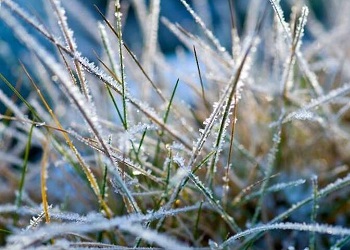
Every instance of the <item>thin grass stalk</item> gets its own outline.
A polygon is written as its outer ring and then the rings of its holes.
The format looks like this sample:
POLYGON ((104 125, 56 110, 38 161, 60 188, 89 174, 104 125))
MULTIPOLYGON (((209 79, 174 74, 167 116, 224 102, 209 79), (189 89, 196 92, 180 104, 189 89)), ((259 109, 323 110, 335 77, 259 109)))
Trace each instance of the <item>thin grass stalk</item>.
POLYGON ((241 61, 236 71, 231 84, 230 85, 231 88, 226 101, 222 118, 220 122, 220 126, 218 134, 216 140, 214 148, 215 152, 211 160, 209 167, 209 173, 207 177, 209 185, 211 188, 213 181, 216 167, 222 146, 225 134, 232 108, 238 104, 233 101, 238 99, 234 96, 236 96, 237 86, 241 77, 241 75, 249 54, 253 45, 251 42, 249 46, 245 52, 241 61))
POLYGON ((203 31, 204 33, 207 37, 212 43, 223 58, 224 59, 230 64, 231 64, 232 60, 231 58, 224 47, 222 46, 218 40, 211 31, 207 28, 205 24, 202 20, 194 11, 185 0, 180 0, 181 2, 185 7, 188 12, 203 31))
POLYGON ((108 218, 112 216, 111 210, 100 196, 100 191, 96 180, 93 174, 75 147, 73 143, 70 139, 67 133, 63 128, 61 124, 49 105, 48 103, 35 83, 24 66, 22 65, 23 69, 40 98, 45 107, 48 111, 50 115, 55 122, 57 126, 62 132, 63 137, 64 137, 66 142, 76 157, 86 176, 91 186, 98 198, 99 202, 104 209, 108 218))
MULTIPOLYGON (((255 191, 256 192, 251 192, 254 187, 264 181, 266 178, 263 179, 253 184, 252 184, 241 191, 235 198, 232 203, 233 208, 234 207, 240 207, 242 206, 253 199, 261 196, 261 190, 255 191)), ((265 191, 265 193, 280 192, 278 191, 284 190, 288 188, 295 187, 306 183, 305 179, 300 179, 296 181, 286 182, 282 184, 278 183, 272 186, 268 187, 265 191)), ((270 178, 277 176, 278 175, 272 175, 270 178)))
MULTIPOLYGON (((349 174, 343 178, 339 179, 338 179, 334 182, 329 184, 318 192, 318 199, 325 197, 335 191, 345 187, 350 186, 350 174, 349 174)), ((291 214, 292 213, 303 206, 314 200, 314 196, 312 193, 312 195, 292 205, 289 209, 273 218, 268 224, 272 224, 277 223, 288 218, 291 214)), ((247 246, 251 244, 262 236, 262 233, 258 233, 248 238, 242 242, 241 247, 247 246)), ((225 244, 227 243, 222 243, 225 244)))
POLYGON ((206 100, 205 94, 203 81, 201 72, 200 68, 197 54, 196 49, 194 44, 193 46, 193 50, 195 58, 197 69, 198 74, 200 82, 202 95, 203 102, 208 108, 208 102, 206 100))
POLYGON ((289 62, 285 68, 283 75, 283 96, 284 98, 288 98, 288 92, 291 88, 293 83, 293 68, 295 64, 296 57, 296 53, 300 50, 301 42, 304 32, 304 28, 307 22, 308 10, 306 7, 303 7, 301 16, 299 19, 298 25, 294 27, 294 34, 293 39, 291 45, 289 62))
MULTIPOLYGON (((311 181, 312 181, 313 193, 313 198, 311 216, 311 224, 316 224, 316 220, 318 209, 318 183, 317 176, 314 176, 311 181)), ((316 236, 315 232, 311 232, 310 234, 309 243, 309 249, 311 250, 315 250, 316 248, 316 242, 315 240, 316 236)))
MULTIPOLYGON (((169 116, 170 111, 173 101, 177 88, 179 83, 179 79, 178 78, 173 89, 168 105, 166 109, 166 111, 163 118, 163 123, 166 124, 169 116)), ((159 134, 159 136, 157 142, 155 154, 154 159, 154 165, 156 166, 159 164, 157 164, 159 159, 160 147, 161 140, 164 134, 164 129, 162 129, 159 134)))
POLYGON ((200 206, 199 206, 197 215, 195 225, 194 234, 194 238, 197 239, 198 239, 199 235, 199 230, 198 228, 201 216, 203 201, 201 201, 200 206))
MULTIPOLYGON (((126 127, 125 122, 123 118, 123 116, 117 104, 110 87, 106 84, 105 83, 106 88, 115 108, 117 112, 117 114, 124 128, 126 127)), ((114 71, 114 70, 110 68, 98 57, 97 57, 99 62, 104 66, 116 82, 120 83, 121 85, 121 81, 114 71)))
POLYGON ((29 131, 28 135, 28 139, 25 150, 23 161, 21 177, 19 186, 18 195, 16 198, 16 202, 15 202, 17 207, 20 207, 22 202, 22 197, 25 180, 25 177, 27 173, 27 167, 29 158, 29 154, 31 143, 33 131, 35 125, 33 124, 32 124, 29 131))
MULTIPOLYGON (((168 201, 163 207, 165 209, 170 209, 177 199, 181 191, 187 184, 190 179, 188 174, 184 179, 182 179, 180 183, 178 183, 176 187, 172 192, 170 197, 168 201)), ((211 152, 192 170, 193 174, 195 174, 198 169, 199 169, 207 163, 211 156, 212 156, 213 152, 211 152)), ((165 220, 160 220, 157 225, 157 230, 161 227, 164 221, 165 220)), ((173 158, 172 161, 174 160, 173 158)))
POLYGON ((336 242, 333 246, 331 246, 330 250, 337 250, 341 249, 347 245, 350 241, 350 236, 345 236, 347 237, 344 237, 336 242))
MULTIPOLYGON (((5 5, 9 4, 10 8, 17 14, 43 35, 50 41, 57 46, 63 51, 73 58, 77 57, 78 60, 83 67, 90 73, 99 79, 105 84, 118 93, 122 95, 122 91, 115 82, 105 75, 97 68, 89 63, 86 59, 81 57, 74 54, 63 45, 55 38, 44 29, 34 22, 26 13, 10 0, 3 0, 5 5)), ((169 135, 179 142, 183 144, 187 149, 192 149, 192 146, 185 140, 175 131, 171 128, 163 124, 160 118, 156 114, 145 107, 144 103, 132 97, 128 93, 128 101, 137 109, 138 109, 153 122, 158 125, 169 133, 169 135)), ((8 12, 6 16, 11 16, 8 12)))
MULTIPOLYGON (((115 76, 116 76, 117 72, 117 66, 112 55, 113 53, 111 46, 104 27, 100 22, 98 26, 99 28, 100 34, 104 49, 105 49, 107 56, 108 59, 111 66, 111 70, 115 76)), ((109 95, 111 99, 119 117, 124 127, 126 126, 122 116, 115 99, 113 95, 109 86, 107 85, 106 84, 106 88, 109 95)), ((98 59, 106 68, 107 66, 101 59, 98 59)), ((117 77, 114 77, 118 82, 119 78, 117 77)))
POLYGON ((25 99, 13 86, 0 72, 0 78, 11 90, 26 106, 33 116, 35 118, 40 122, 41 121, 38 114, 37 113, 33 107, 25 99))
MULTIPOLYGON (((146 78, 163 102, 165 102, 167 101, 162 92, 156 85, 143 67, 134 54, 128 46, 123 42, 123 46, 128 53, 136 64, 139 69, 140 69, 142 73, 146 78)), ((100 15, 103 19, 104 21, 116 37, 119 39, 119 35, 115 28, 112 25, 106 18, 100 10, 96 7, 97 10, 100 15)))
POLYGON ((330 226, 329 225, 315 224, 314 225, 302 223, 296 223, 287 222, 283 223, 278 223, 259 226, 252 228, 246 230, 231 237, 226 241, 220 245, 220 248, 225 248, 233 244, 237 240, 243 237, 249 236, 249 235, 258 233, 262 233, 273 230, 285 230, 302 231, 320 233, 333 235, 348 236, 350 235, 350 229, 346 228, 330 226))
MULTIPOLYGON (((69 28, 67 21, 67 18, 59 0, 50 0, 51 4, 58 19, 59 20, 60 28, 63 34, 70 51, 74 52, 72 53, 77 53, 77 46, 74 40, 73 33, 69 28)), ((73 60, 76 71, 80 84, 81 91, 84 95, 90 102, 92 101, 86 81, 84 72, 79 63, 77 59, 74 58, 73 60)))
POLYGON ((235 130, 236 126, 237 112, 238 108, 237 103, 237 95, 234 95, 234 102, 235 104, 233 108, 233 118, 231 122, 231 126, 230 143, 228 154, 228 158, 227 163, 225 169, 225 174, 223 178, 224 184, 223 196, 222 200, 225 208, 225 205, 226 207, 228 201, 229 183, 229 172, 230 170, 233 153, 233 148, 235 130))
POLYGON ((125 73, 124 64, 123 47, 122 28, 121 18, 122 14, 121 11, 120 0, 116 0, 115 3, 115 15, 117 23, 117 29, 116 29, 118 36, 117 35, 118 40, 119 58, 120 67, 121 81, 122 90, 123 120, 124 129, 127 130, 128 128, 127 114, 126 95, 126 90, 125 73))
POLYGON ((253 217, 250 224, 254 225, 256 224, 261 210, 263 205, 265 194, 265 192, 268 186, 274 167, 277 153, 279 152, 278 150, 280 142, 281 142, 281 132, 282 126, 281 122, 282 120, 280 118, 280 124, 276 130, 273 137, 273 144, 268 154, 267 165, 266 173, 265 178, 261 186, 260 192, 261 192, 253 217))
POLYGON ((210 159, 211 155, 210 153, 202 162, 195 167, 193 171, 189 169, 187 170, 183 163, 178 161, 177 162, 180 166, 182 171, 186 171, 185 177, 182 177, 180 182, 176 186, 169 201, 165 206, 166 208, 171 206, 175 201, 180 192, 185 186, 190 179, 204 196, 205 196, 208 201, 213 207, 221 216, 221 218, 225 221, 232 231, 239 232, 241 231, 240 227, 237 224, 233 217, 232 217, 223 209, 218 200, 215 199, 210 189, 205 186, 198 178, 195 173, 200 167, 210 159))
POLYGON ((47 187, 47 182, 48 174, 47 169, 49 153, 49 145, 48 138, 46 138, 43 142, 43 156, 41 162, 41 186, 40 184, 41 190, 42 202, 43 206, 43 210, 45 215, 45 219, 46 223, 50 223, 49 206, 48 202, 47 187))

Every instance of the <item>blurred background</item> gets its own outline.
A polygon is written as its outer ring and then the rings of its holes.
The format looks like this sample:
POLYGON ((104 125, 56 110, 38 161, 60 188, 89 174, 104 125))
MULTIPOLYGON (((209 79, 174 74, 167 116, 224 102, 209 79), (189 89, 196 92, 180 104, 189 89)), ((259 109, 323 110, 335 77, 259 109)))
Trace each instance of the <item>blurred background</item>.
MULTIPOLYGON (((231 47, 231 28, 230 1, 231 1, 232 13, 235 23, 237 29, 240 34, 244 32, 248 7, 250 4, 260 5, 262 9, 270 2, 266 0, 189 0, 187 1, 204 21, 206 25, 215 35, 219 40, 221 44, 227 48, 231 47)), ((62 0, 62 4, 66 8, 69 26, 75 31, 75 37, 78 44, 78 48, 85 56, 90 57, 100 49, 100 40, 96 24, 96 20, 102 20, 95 7, 99 8, 107 17, 112 14, 114 7, 114 1, 100 0, 86 0, 80 1, 62 0)), ((10 28, 0 18, 0 72, 12 82, 19 80, 19 59, 25 63, 31 60, 27 49, 23 47, 13 34, 10 28)), ((143 35, 139 24, 142 20, 137 19, 134 6, 142 0, 121 0, 122 10, 124 14, 123 19, 123 34, 125 42, 132 50, 138 56, 142 50, 143 42, 143 35)), ((196 33, 199 29, 188 12, 179 0, 165 0, 161 1, 160 15, 170 20, 171 22, 178 23, 192 33, 196 33)), ((51 13, 49 1, 37 0, 17 0, 16 3, 28 12, 37 17, 37 19, 46 25, 53 21, 46 13, 51 13)), ((177 48, 181 45, 180 41, 174 36, 162 22, 159 23, 159 48, 166 54, 173 54, 177 48)), ((324 8, 325 1, 321 0, 311 0, 307 3, 312 9, 313 14, 319 19, 326 28, 329 24, 328 11, 330 14, 332 10, 324 8)), ((290 13, 290 6, 296 1, 282 0, 281 4, 284 9, 287 20, 290 13)), ((148 4, 151 1, 144 1, 148 4)), ((271 7, 268 12, 271 14, 271 7)), ((33 34, 38 33, 33 30, 33 34)))

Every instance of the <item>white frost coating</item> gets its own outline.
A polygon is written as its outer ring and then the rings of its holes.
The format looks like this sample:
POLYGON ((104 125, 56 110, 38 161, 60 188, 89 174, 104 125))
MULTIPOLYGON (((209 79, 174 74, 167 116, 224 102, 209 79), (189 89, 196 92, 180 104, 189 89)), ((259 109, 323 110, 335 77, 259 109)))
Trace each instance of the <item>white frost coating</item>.
MULTIPOLYGON (((115 162, 111 159, 112 154, 107 144, 103 139, 104 138, 100 124, 98 122, 98 118, 96 114, 96 111, 90 103, 85 101, 86 100, 76 85, 71 82, 64 68, 29 34, 27 32, 16 19, 13 18, 11 14, 6 11, 1 14, 6 14, 5 20, 8 25, 13 28, 16 35, 25 43, 28 48, 35 48, 34 53, 51 69, 54 74, 58 76, 61 81, 62 86, 65 90, 65 94, 74 101, 74 105, 79 111, 82 115, 89 126, 94 135, 98 140, 101 145, 104 149, 106 154, 109 158, 111 165, 115 167, 115 162)), ((130 192, 126 186, 118 172, 116 170, 115 176, 126 195, 137 211, 139 210, 130 192)), ((111 166, 107 165, 111 168, 111 166)))
POLYGON ((288 24, 285 20, 283 12, 281 7, 279 3, 279 1, 273 0, 269 0, 274 10, 276 15, 280 22, 285 32, 285 35, 289 42, 291 43, 292 41, 290 28, 288 24))
MULTIPOLYGON (((231 65, 227 67, 227 64, 222 64, 222 57, 217 52, 204 41, 197 36, 185 31, 186 29, 177 24, 176 25, 170 22, 167 18, 161 16, 161 20, 163 23, 190 51, 194 49, 193 48, 194 44, 196 48, 202 48, 202 52, 206 52, 206 57, 209 57, 211 61, 211 64, 207 64, 206 67, 215 67, 215 65, 212 65, 214 61, 214 60, 220 62, 220 65, 224 67, 220 69, 224 69, 226 73, 231 73, 231 65)), ((232 65, 235 63, 231 63, 232 65)), ((210 72, 210 70, 207 71, 210 72)))
MULTIPOLYGON (((59 26, 64 36, 69 51, 73 52, 71 53, 76 53, 77 49, 77 45, 73 34, 75 33, 70 29, 68 25, 67 20, 65 9, 61 6, 61 1, 59 0, 51 0, 53 7, 57 17, 59 26)), ((74 63, 75 67, 81 87, 81 90, 84 94, 91 106, 94 106, 88 85, 84 72, 81 67, 77 60, 74 60, 74 63)))
POLYGON ((154 59, 156 58, 155 56, 157 48, 158 32, 159 24, 160 4, 160 0, 151 0, 150 3, 150 9, 149 13, 147 17, 147 32, 145 32, 143 58, 143 64, 145 68, 145 71, 149 74, 152 79, 153 77, 154 59))
POLYGON ((222 119, 220 122, 220 126, 224 125, 221 132, 216 134, 216 141, 213 146, 212 150, 215 151, 211 163, 212 169, 215 174, 216 170, 216 167, 219 160, 220 154, 223 149, 224 144, 225 140, 225 136, 227 128, 230 124, 230 119, 232 115, 232 110, 237 104, 241 97, 241 93, 243 88, 244 82, 249 76, 249 70, 251 69, 252 63, 251 57, 259 41, 258 39, 254 40, 248 39, 247 45, 252 44, 250 51, 246 49, 244 50, 241 56, 240 63, 237 67, 239 67, 235 71, 234 77, 232 81, 230 81, 231 89, 226 101, 222 108, 222 119), (233 82, 236 80, 238 82, 233 82), (240 65, 241 69, 239 70, 240 65))
POLYGON ((119 68, 117 62, 116 64, 115 59, 114 57, 115 53, 110 43, 110 41, 108 38, 108 36, 104 25, 100 22, 98 22, 98 29, 99 29, 102 40, 103 43, 106 49, 105 50, 106 54, 107 53, 108 58, 111 62, 111 65, 114 73, 116 74, 119 72, 119 68))
POLYGON ((224 248, 234 243, 236 240, 249 235, 261 232, 273 230, 291 230, 300 231, 315 232, 325 234, 344 236, 350 236, 350 228, 345 228, 338 226, 334 226, 323 224, 315 224, 295 223, 287 222, 285 223, 279 223, 268 225, 264 225, 251 228, 242 232, 238 233, 230 238, 220 245, 220 248, 224 248))
MULTIPOLYGON (((173 157, 173 161, 177 163, 179 166, 180 167, 170 180, 170 182, 169 184, 174 187, 178 186, 184 179, 185 178, 189 176, 191 170, 190 168, 185 166, 185 162, 183 158, 177 154, 173 157)), ((175 198, 176 197, 171 197, 170 200, 174 200, 175 198)))
POLYGON ((74 32, 70 29, 67 22, 67 18, 65 9, 61 6, 61 1, 59 0, 52 0, 51 2, 53 3, 56 11, 55 12, 58 19, 58 23, 64 35, 67 45, 74 51, 76 51, 77 47, 73 36, 74 32))
POLYGON ((158 233, 157 231, 144 228, 139 224, 125 223, 121 224, 120 224, 119 228, 123 231, 129 232, 129 233, 137 236, 145 240, 150 243, 154 243, 163 248, 168 249, 178 250, 193 249, 176 240, 164 234, 158 233))
POLYGON ((345 95, 349 93, 350 93, 350 84, 348 83, 342 86, 342 87, 335 89, 331 91, 327 94, 319 97, 313 100, 298 110, 290 113, 283 119, 282 123, 285 123, 298 118, 295 118, 301 115, 299 114, 304 114, 310 110, 316 108, 321 105, 333 100, 337 97, 345 95))
MULTIPOLYGON (((304 179, 300 179, 295 181, 289 182, 278 183, 274 185, 267 188, 265 192, 277 192, 291 187, 295 187, 300 185, 305 184, 306 180, 304 179)), ((260 191, 246 195, 243 199, 245 200, 249 200, 253 198, 254 197, 260 196, 262 192, 260 191)))
MULTIPOLYGON (((300 51, 298 50, 297 49, 296 54, 300 64, 300 67, 303 71, 309 80, 312 86, 318 95, 322 95, 323 91, 320 85, 314 72, 312 72, 307 62, 300 51)), ((269 0, 281 24, 285 32, 285 35, 290 45, 291 43, 292 45, 292 37, 289 26, 285 21, 283 14, 283 12, 280 6, 279 1, 273 0, 269 0)), ((304 7, 303 9, 305 13, 306 14, 308 13, 307 8, 304 10, 304 7)), ((305 20, 306 22, 306 17, 305 20)))
POLYGON ((296 51, 299 51, 300 47, 302 43, 302 39, 304 35, 304 29, 307 22, 307 19, 309 12, 308 8, 305 6, 303 6, 302 9, 302 13, 299 19, 299 22, 297 28, 297 33, 296 31, 297 37, 295 42, 296 44, 296 51))
POLYGON ((202 20, 188 4, 185 0, 180 0, 190 14, 191 14, 195 21, 202 29, 205 34, 214 45, 216 47, 217 51, 221 53, 224 58, 229 62, 231 62, 232 59, 231 58, 224 47, 222 46, 218 40, 214 35, 206 26, 202 20))
POLYGON ((39 241, 41 242, 66 234, 67 232, 80 234, 94 232, 104 230, 109 230, 113 228, 119 228, 120 225, 134 223, 141 223, 151 221, 170 216, 175 216, 178 214, 196 210, 198 210, 200 204, 195 205, 177 209, 165 210, 161 210, 146 214, 147 215, 135 214, 131 214, 127 216, 116 217, 111 219, 107 219, 100 216, 100 214, 91 214, 76 221, 69 223, 63 223, 59 224, 55 223, 47 224, 33 231, 24 231, 15 233, 8 237, 8 250, 17 249, 23 249, 39 241))

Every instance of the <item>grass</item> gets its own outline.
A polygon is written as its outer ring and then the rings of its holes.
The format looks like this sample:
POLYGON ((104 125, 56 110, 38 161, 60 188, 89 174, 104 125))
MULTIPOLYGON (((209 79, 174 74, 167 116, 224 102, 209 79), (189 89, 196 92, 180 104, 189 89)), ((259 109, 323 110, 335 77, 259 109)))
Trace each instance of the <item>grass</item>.
POLYGON ((86 55, 80 51, 79 29, 72 31, 70 18, 79 16, 81 12, 70 8, 66 1, 52 0, 45 2, 48 16, 45 22, 10 0, 1 0, 0 17, 27 48, 27 57, 18 63, 18 82, 13 82, 1 73, 0 100, 7 110, 0 118, 0 181, 0 242, 4 249, 118 249, 123 248, 210 249, 346 249, 350 247, 349 175, 349 75, 346 68, 349 62, 347 41, 349 37, 348 1, 321 1, 329 17, 319 21, 310 1, 282 1, 283 9, 278 1, 251 1, 247 6, 244 25, 239 26, 235 6, 231 1, 219 3, 228 10, 219 17, 226 21, 225 30, 211 30, 212 25, 201 18, 202 13, 210 13, 208 3, 190 5, 184 0, 179 1, 192 19, 196 29, 191 30, 162 16, 160 0, 142 1, 111 1, 106 12, 96 9, 99 20, 89 19, 87 23, 96 23, 96 27, 85 27, 99 44, 86 55), (182 44, 176 55, 179 63, 171 65, 160 47, 159 28, 164 24, 182 44), (125 42, 125 18, 129 13, 130 8, 134 8, 142 35, 142 41, 125 42), (31 90, 29 95, 13 87, 21 81, 31 90), (190 61, 192 68, 180 66, 183 58, 190 61))

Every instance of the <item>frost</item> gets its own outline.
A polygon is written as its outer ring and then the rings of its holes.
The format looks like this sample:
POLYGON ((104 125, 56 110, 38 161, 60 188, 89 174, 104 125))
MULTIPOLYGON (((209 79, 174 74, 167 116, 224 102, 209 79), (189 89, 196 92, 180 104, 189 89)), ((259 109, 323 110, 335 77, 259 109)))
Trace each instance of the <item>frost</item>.
POLYGON ((196 22, 202 29, 206 36, 209 38, 216 48, 218 52, 220 52, 227 61, 230 61, 231 59, 229 55, 227 54, 226 49, 222 46, 218 40, 214 35, 206 26, 202 20, 194 11, 185 0, 180 0, 187 10, 192 16, 196 22))
POLYGON ((298 110, 290 113, 283 119, 283 123, 285 123, 298 118, 308 118, 313 115, 311 114, 309 110, 316 108, 321 105, 331 101, 338 97, 345 95, 349 93, 350 93, 350 84, 344 84, 342 87, 335 89, 331 91, 327 94, 319 97, 313 100, 298 110))
POLYGON ((144 228, 140 225, 138 224, 124 223, 119 225, 119 227, 122 231, 126 231, 134 235, 138 236, 142 238, 150 243, 154 243, 166 249, 193 249, 189 247, 180 242, 169 237, 164 234, 159 233, 153 230, 148 229, 144 228))
POLYGON ((279 223, 268 225, 263 225, 248 229, 240 233, 238 233, 231 237, 219 246, 222 248, 224 248, 232 244, 237 240, 243 237, 260 232, 268 231, 273 230, 290 230, 301 231, 314 232, 333 235, 346 236, 350 236, 350 229, 337 226, 333 226, 322 224, 314 224, 296 223, 286 222, 284 223, 279 223))

